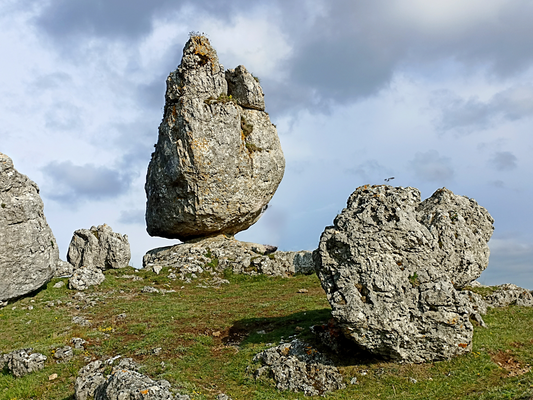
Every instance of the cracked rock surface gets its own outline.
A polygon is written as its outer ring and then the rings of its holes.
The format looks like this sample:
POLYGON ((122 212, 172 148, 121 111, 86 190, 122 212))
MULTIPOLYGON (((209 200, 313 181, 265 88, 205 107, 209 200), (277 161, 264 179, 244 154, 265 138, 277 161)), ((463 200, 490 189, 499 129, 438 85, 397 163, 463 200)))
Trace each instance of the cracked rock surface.
POLYGON ((150 235, 185 240, 217 234, 233 235, 248 228, 258 220, 274 194, 284 174, 285 162, 276 129, 264 109, 264 96, 258 81, 242 66, 225 72, 207 38, 200 36, 192 36, 184 47, 181 65, 168 76, 163 120, 160 125, 157 143, 148 168, 145 187, 147 197, 146 218, 147 230, 150 235))
POLYGON ((25 295, 42 287, 53 277, 59 262, 59 252, 55 237, 47 223, 43 210, 43 205, 38 186, 25 175, 21 174, 15 169, 12 161, 7 155, 0 153, 0 302, 25 295))
POLYGON ((446 189, 440 189, 422 203, 418 189, 382 185, 359 187, 348 199, 347 207, 335 218, 334 225, 326 228, 321 237, 319 247, 313 254, 318 275, 325 290, 335 319, 345 335, 364 349, 388 359, 411 362, 421 362, 445 359, 471 351, 473 328, 469 318, 473 310, 468 299, 453 286, 461 287, 477 278, 488 264, 488 241, 493 231, 491 215, 473 200, 457 195, 446 189))

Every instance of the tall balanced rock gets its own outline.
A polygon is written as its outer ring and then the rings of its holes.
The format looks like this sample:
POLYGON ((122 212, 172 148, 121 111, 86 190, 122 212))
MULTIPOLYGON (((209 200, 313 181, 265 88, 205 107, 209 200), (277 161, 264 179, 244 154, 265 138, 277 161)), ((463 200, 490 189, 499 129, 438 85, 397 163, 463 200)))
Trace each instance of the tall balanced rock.
POLYGON ((0 301, 9 300, 29 293, 38 289, 44 285, 53 277, 59 261, 59 253, 57 244, 54 236, 46 221, 43 211, 44 206, 39 194, 39 187, 26 176, 20 173, 14 168, 12 160, 4 154, 0 153, 0 301))
POLYGON ((357 189, 348 200, 347 207, 335 218, 334 225, 326 228, 321 237, 319 247, 313 255, 317 272, 332 308, 333 316, 347 337, 355 341, 360 347, 389 359, 411 362, 420 362, 450 358, 471 349, 473 327, 469 320, 471 312, 466 298, 455 289, 454 283, 459 287, 476 279, 488 264, 488 242, 493 230, 493 220, 487 211, 473 200, 455 195, 447 189, 440 189, 424 202, 420 202, 420 193, 417 189, 385 186, 365 186, 357 189))
POLYGON ((158 141, 148 168, 145 188, 147 196, 146 222, 149 235, 185 240, 222 233, 232 235, 249 227, 257 221, 274 194, 284 174, 285 162, 276 129, 264 111, 264 94, 258 82, 243 66, 225 72, 207 38, 200 36, 191 36, 183 51, 183 57, 178 69, 170 74, 167 80, 164 115, 159 131, 158 141))

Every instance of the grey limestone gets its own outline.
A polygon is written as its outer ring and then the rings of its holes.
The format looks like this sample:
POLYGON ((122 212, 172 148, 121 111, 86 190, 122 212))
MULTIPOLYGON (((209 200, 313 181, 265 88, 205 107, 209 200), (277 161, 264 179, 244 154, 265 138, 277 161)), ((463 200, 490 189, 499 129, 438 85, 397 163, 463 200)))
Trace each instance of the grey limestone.
POLYGON ((486 210, 470 199, 455 195, 447 189, 441 189, 422 203, 418 189, 382 186, 361 186, 348 198, 347 207, 334 219, 334 225, 326 228, 321 237, 319 247, 313 255, 318 274, 332 309, 333 316, 345 335, 363 349, 386 358, 399 361, 419 362, 445 359, 471 351, 473 327, 469 319, 473 311, 468 299, 457 291, 454 285, 460 287, 476 279, 488 263, 488 241, 493 230, 492 219, 486 210))
POLYGON ((147 197, 146 214, 147 231, 150 235, 187 240, 219 234, 233 235, 248 228, 258 220, 273 196, 284 174, 285 162, 277 132, 264 109, 263 93, 259 84, 245 68, 241 66, 226 73, 207 37, 193 35, 185 45, 181 65, 168 76, 163 120, 159 127, 158 140, 148 168, 145 187, 147 197))
POLYGON ((22 296, 32 292, 44 286, 55 274, 59 260, 59 253, 57 243, 44 215, 44 207, 37 184, 15 169, 12 161, 7 155, 0 153, 0 302, 22 296))

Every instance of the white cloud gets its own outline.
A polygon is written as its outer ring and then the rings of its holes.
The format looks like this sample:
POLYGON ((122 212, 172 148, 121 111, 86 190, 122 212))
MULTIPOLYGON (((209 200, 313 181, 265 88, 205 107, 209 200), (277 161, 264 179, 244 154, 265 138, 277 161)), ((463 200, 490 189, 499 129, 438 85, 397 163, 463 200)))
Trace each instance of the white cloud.
POLYGON ((529 84, 519 84, 498 92, 486 101, 481 100, 476 96, 472 96, 466 99, 458 96, 449 91, 435 92, 433 100, 434 107, 440 109, 441 113, 440 119, 438 123, 439 128, 444 131, 454 130, 463 133, 471 133, 477 130, 482 130, 490 128, 498 124, 519 120, 533 116, 533 85, 529 84))
POLYGON ((495 0, 488 2, 481 0, 470 0, 466 2, 461 0, 435 0, 431 1, 419 0, 396 0, 391 2, 389 10, 392 18, 396 21, 401 21, 407 25, 416 26, 427 34, 430 33, 442 35, 458 35, 464 33, 464 31, 479 24, 497 24, 501 11, 509 2, 509 0, 495 0))

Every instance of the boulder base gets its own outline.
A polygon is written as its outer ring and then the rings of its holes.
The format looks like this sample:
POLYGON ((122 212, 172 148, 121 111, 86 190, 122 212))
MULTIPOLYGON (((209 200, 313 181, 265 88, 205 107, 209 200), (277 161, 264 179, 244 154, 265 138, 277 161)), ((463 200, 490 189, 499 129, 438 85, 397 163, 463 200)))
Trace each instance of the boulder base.
POLYGON ((234 273, 253 275, 261 274, 286 277, 298 274, 309 274, 314 273, 314 264, 311 251, 288 252, 276 251, 272 252, 271 246, 239 241, 231 237, 221 235, 213 237, 199 239, 169 247, 158 248, 148 251, 143 259, 143 268, 160 271, 162 267, 174 268, 178 278, 186 279, 206 273, 220 274, 229 267, 234 273))

